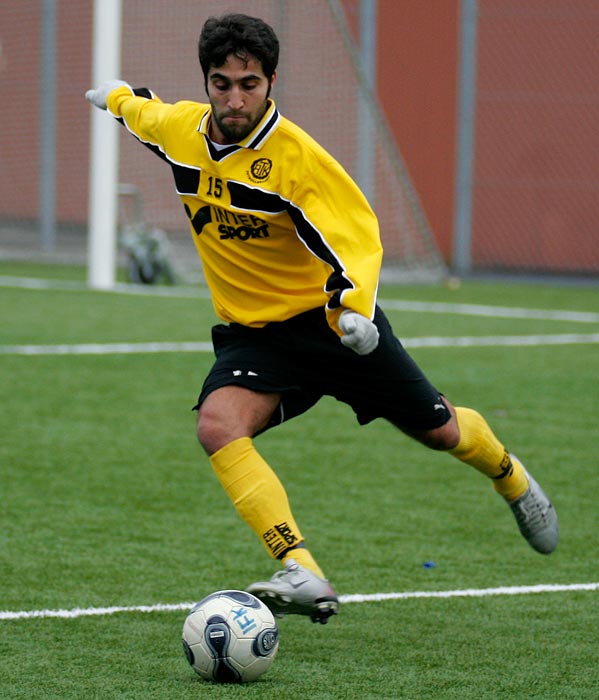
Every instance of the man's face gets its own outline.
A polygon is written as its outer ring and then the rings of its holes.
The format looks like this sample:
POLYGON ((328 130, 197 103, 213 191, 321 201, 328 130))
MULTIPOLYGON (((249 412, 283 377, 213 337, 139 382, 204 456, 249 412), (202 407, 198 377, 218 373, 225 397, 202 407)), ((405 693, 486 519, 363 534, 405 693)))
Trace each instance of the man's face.
POLYGON ((245 138, 255 127, 266 111, 269 91, 275 79, 275 74, 269 82, 263 71, 261 63, 249 55, 247 62, 233 55, 229 55, 221 67, 211 67, 207 76, 207 90, 213 114, 209 134, 214 141, 221 144, 237 143, 245 138))

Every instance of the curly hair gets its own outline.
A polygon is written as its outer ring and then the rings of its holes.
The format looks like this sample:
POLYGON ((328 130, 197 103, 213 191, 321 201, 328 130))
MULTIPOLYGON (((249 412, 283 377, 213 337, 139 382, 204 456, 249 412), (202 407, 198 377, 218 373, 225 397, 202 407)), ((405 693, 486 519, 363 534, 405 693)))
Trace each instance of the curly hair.
POLYGON ((260 19, 241 14, 228 14, 221 17, 211 17, 205 22, 200 35, 198 47, 199 60, 206 81, 209 69, 213 67, 219 67, 224 64, 228 56, 232 54, 239 59, 246 62, 253 57, 261 63, 264 74, 270 80, 277 67, 279 55, 279 41, 273 29, 267 23, 260 19))

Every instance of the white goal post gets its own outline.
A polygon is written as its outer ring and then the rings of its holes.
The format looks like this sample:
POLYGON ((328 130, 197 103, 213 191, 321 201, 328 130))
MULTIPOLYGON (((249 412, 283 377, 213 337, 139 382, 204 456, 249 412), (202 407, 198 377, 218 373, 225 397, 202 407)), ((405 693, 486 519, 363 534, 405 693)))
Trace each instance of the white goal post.
MULTIPOLYGON (((111 289, 115 282, 117 238, 119 140, 118 126, 110 116, 96 108, 91 108, 91 125, 89 215, 88 254, 88 286, 98 289, 111 289)), ((121 0, 94 0, 93 54, 92 87, 96 87, 105 80, 119 77, 121 68, 121 29, 122 7, 121 0)))

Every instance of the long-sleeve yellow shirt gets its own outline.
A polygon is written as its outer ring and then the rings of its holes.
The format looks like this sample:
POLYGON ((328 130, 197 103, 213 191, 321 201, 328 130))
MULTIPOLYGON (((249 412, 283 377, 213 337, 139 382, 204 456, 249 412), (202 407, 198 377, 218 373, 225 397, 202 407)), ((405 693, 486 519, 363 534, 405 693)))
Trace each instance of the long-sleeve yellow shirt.
POLYGON ((280 115, 273 100, 258 125, 244 141, 217 150, 208 137, 211 106, 188 101, 166 104, 148 90, 134 92, 124 85, 108 94, 108 109, 135 136, 170 164, 202 263, 216 313, 222 320, 259 328, 272 321, 281 321, 319 306, 325 306, 329 323, 338 334, 337 320, 341 310, 346 307, 373 319, 382 253, 377 219, 361 191, 337 161, 299 127, 280 115))

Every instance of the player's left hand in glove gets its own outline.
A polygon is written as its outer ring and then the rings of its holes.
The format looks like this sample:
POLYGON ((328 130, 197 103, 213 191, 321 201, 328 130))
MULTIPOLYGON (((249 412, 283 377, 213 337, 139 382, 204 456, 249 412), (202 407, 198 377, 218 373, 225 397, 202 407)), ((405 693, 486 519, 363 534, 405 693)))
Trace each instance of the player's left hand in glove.
POLYGON ((375 324, 367 318, 356 312, 346 309, 340 314, 338 325, 343 334, 340 339, 343 344, 351 349, 359 355, 366 355, 374 351, 378 344, 379 338, 379 333, 375 324))
POLYGON ((124 86, 130 87, 128 83, 122 80, 112 79, 114 80, 109 80, 102 83, 95 89, 88 90, 85 94, 86 99, 98 108, 105 110, 107 109, 107 103, 106 103, 109 93, 119 87, 124 86))

